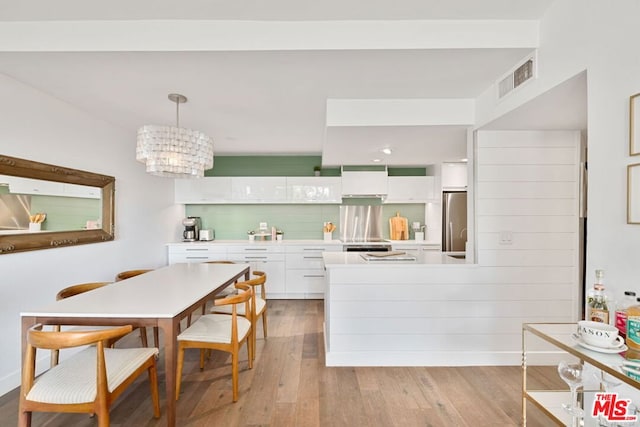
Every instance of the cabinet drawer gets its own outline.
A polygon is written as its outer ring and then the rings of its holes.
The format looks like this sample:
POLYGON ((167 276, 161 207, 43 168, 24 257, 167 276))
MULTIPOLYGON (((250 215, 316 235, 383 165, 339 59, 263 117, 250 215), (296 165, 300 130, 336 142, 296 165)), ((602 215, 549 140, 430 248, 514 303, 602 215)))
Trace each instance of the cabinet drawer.
POLYGON ((420 247, 416 245, 392 245, 392 250, 396 251, 404 251, 411 254, 416 254, 420 252, 420 247))
POLYGON ((229 260, 234 261, 241 261, 245 262, 260 261, 267 262, 274 261, 285 261, 285 255, 281 253, 257 252, 231 252, 227 255, 229 260))
POLYGON ((323 262, 322 251, 311 251, 307 253, 290 253, 286 254, 286 261, 287 269, 323 269, 323 262))
POLYGON ((331 244, 333 245, 315 244, 317 245, 301 246, 291 245, 287 245, 285 248, 286 253, 303 253, 301 254, 310 253, 314 253, 326 251, 342 251, 342 244, 331 244))
POLYGON ((228 253, 280 253, 284 252, 283 248, 277 245, 267 244, 257 244, 253 245, 240 246, 242 245, 234 246, 228 246, 228 253))
POLYGON ((323 294, 325 286, 325 276, 323 270, 313 269, 301 269, 297 270, 287 270, 286 281, 286 288, 287 294, 323 294))

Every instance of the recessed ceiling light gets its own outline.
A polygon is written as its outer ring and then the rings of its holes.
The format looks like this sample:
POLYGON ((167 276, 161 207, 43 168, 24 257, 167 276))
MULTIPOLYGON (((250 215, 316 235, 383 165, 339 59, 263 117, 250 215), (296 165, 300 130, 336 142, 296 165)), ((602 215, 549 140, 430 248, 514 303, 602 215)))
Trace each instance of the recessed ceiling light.
POLYGON ((380 151, 383 153, 387 155, 390 155, 392 152, 393 151, 389 148, 384 148, 380 151))
POLYGON ((375 163, 381 162, 381 159, 376 159, 378 158, 371 160, 375 163))
POLYGON ((466 158, 462 158, 461 161, 464 162, 468 162, 468 159, 466 158))

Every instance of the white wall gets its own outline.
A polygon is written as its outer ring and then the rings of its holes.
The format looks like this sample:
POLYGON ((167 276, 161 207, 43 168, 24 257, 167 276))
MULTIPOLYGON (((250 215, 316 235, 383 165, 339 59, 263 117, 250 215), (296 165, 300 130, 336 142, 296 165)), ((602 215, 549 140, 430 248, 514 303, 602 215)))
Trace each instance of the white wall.
POLYGON ((0 255, 0 333, 3 337, 4 350, 0 352, 0 395, 19 385, 20 361, 20 311, 29 308, 37 308, 53 301, 58 290, 73 284, 92 281, 110 281, 118 271, 134 268, 155 268, 166 264, 165 242, 176 240, 182 208, 173 204, 173 181, 147 175, 142 164, 135 161, 135 133, 119 129, 3 75, 0 75, 0 96, 6 101, 0 104, 0 154, 7 155, 105 174, 116 177, 116 241, 110 242, 5 255, 0 255))
POLYGON ((605 269, 605 282, 612 295, 618 297, 627 289, 640 290, 640 265, 637 261, 640 250, 640 226, 626 224, 626 165, 639 162, 640 158, 628 156, 628 101, 630 95, 640 92, 640 56, 638 52, 638 18, 640 14, 640 3, 636 0, 622 0, 608 3, 595 0, 558 0, 550 8, 541 23, 541 41, 538 56, 539 79, 501 102, 496 102, 494 90, 489 88, 478 100, 478 125, 486 123, 582 71, 587 69, 588 101, 588 156, 589 170, 587 256, 587 287, 592 286, 594 269, 601 268, 605 269))

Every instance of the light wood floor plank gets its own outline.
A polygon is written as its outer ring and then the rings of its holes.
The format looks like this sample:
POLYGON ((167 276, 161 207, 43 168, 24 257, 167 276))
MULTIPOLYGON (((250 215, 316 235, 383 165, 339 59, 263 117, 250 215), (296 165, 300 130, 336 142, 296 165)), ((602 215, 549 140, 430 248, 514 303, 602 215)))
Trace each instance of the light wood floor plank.
MULTIPOLYGON (((214 351, 201 372, 198 365, 198 351, 191 351, 186 353, 182 392, 178 403, 177 426, 182 427, 238 426, 243 427, 387 427, 391 426, 406 427, 487 427, 520 425, 521 405, 521 367, 325 367, 323 327, 324 303, 316 300, 269 300, 268 305, 268 339, 263 339, 261 321, 257 329, 256 361, 252 370, 248 369, 246 350, 241 351, 239 384, 240 400, 232 403, 231 376, 231 361, 228 354, 214 351)), ((148 382, 140 378, 114 405, 111 412, 112 427, 157 427, 166 425, 165 417, 155 421, 152 413, 148 382)), ((83 414, 34 414, 32 426, 63 427, 94 427, 96 420, 83 414)), ((0 425, 17 425, 18 389, 0 397, 0 425)), ((554 367, 531 367, 530 385, 543 388, 561 384, 554 367)), ((543 427, 551 425, 539 412, 531 411, 528 427, 543 427)), ((138 346, 139 338, 133 335, 119 342, 118 346, 138 346)), ((161 354, 159 369, 162 406, 164 383, 163 358, 161 354)))

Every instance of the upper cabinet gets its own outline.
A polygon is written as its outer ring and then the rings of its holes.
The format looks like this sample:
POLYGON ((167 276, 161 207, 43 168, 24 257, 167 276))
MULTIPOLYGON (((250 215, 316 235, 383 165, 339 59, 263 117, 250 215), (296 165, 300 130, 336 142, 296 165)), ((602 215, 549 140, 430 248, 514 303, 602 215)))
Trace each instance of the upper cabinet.
POLYGON ((346 171, 342 170, 342 195, 347 197, 350 196, 375 196, 386 195, 388 192, 387 171, 346 171))
POLYGON ((441 172, 442 188, 445 190, 467 190, 467 162, 452 162, 450 163, 442 163, 441 172))
POLYGON ((341 192, 341 177, 287 177, 287 200, 292 203, 342 203, 341 192))
POLYGON ((175 202, 183 204, 224 203, 232 203, 232 188, 231 177, 206 177, 198 179, 175 179, 175 202))
POLYGON ((199 179, 175 179, 175 202, 182 204, 218 204, 222 203, 233 204, 266 203, 341 203, 340 177, 207 177, 199 179))
POLYGON ((232 201, 240 203, 282 203, 286 202, 287 189, 286 188, 286 177, 232 177, 232 201))
POLYGON ((434 183, 434 177, 430 176, 392 176, 388 178, 388 193, 383 203, 422 203, 430 201, 435 198, 434 183))
POLYGON ((64 184, 60 182, 10 176, 2 176, 1 181, 9 185, 9 192, 15 194, 36 195, 59 196, 64 196, 64 184))
POLYGON ((2 175, 0 178, 0 183, 8 184, 8 191, 13 194, 51 196, 64 197, 87 198, 100 199, 102 195, 102 190, 98 187, 51 181, 2 175))

